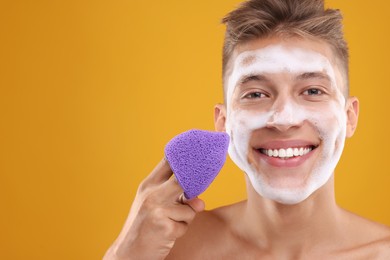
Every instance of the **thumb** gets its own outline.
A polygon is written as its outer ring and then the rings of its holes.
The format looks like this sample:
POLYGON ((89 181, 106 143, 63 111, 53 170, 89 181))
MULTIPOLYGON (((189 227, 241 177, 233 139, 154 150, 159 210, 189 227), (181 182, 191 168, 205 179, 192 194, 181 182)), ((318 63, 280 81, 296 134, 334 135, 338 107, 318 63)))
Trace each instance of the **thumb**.
POLYGON ((183 199, 185 200, 182 202, 190 206, 194 211, 198 213, 199 212, 203 211, 205 209, 205 205, 204 201, 198 198, 194 198, 190 200, 183 199))

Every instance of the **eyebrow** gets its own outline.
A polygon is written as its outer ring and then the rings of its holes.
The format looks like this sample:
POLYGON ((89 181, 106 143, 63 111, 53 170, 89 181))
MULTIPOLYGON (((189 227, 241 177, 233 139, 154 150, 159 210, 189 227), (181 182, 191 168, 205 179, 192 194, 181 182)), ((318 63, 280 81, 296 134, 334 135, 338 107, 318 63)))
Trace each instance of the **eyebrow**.
POLYGON ((238 80, 239 84, 244 84, 250 81, 268 82, 269 82, 269 80, 266 76, 259 74, 247 74, 249 75, 244 75, 238 80))
MULTIPOLYGON (((316 72, 305 72, 296 76, 294 80, 300 81, 298 80, 318 79, 324 80, 330 83, 332 82, 332 81, 329 75, 325 73, 320 71, 316 72)), ((239 85, 241 85, 251 81, 264 82, 270 82, 269 78, 262 74, 261 74, 253 73, 255 74, 250 74, 244 75, 237 81, 239 85)))
POLYGON ((301 74, 296 77, 296 80, 316 79, 320 79, 325 80, 329 82, 331 82, 331 79, 328 74, 321 72, 306 72, 301 74))

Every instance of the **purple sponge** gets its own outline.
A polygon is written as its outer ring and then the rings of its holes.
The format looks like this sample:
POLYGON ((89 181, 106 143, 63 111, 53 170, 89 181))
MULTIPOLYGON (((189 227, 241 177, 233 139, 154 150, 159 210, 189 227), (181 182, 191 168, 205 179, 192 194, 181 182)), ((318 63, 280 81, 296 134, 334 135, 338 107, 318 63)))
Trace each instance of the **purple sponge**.
POLYGON ((187 199, 191 199, 204 192, 215 178, 221 169, 226 159, 229 142, 229 137, 226 133, 220 132, 215 132, 200 130, 190 130, 174 137, 165 147, 165 155, 168 162, 180 185, 184 191, 184 195, 187 199))

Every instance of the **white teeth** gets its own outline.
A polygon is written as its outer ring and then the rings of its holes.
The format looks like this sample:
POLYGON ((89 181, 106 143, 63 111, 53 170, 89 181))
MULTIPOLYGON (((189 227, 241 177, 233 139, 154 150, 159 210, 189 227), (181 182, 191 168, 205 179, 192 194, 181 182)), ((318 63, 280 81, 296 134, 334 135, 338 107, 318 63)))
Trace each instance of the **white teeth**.
POLYGON ((261 151, 262 153, 271 157, 287 158, 299 156, 302 156, 308 153, 314 149, 311 147, 304 147, 306 148, 301 147, 300 148, 274 149, 261 149, 261 151))

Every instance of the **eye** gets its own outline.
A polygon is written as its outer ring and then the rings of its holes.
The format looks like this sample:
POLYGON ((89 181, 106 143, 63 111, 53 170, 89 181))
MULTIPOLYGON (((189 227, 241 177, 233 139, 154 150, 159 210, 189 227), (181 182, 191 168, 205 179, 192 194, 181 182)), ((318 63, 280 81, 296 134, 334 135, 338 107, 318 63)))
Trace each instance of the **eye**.
POLYGON ((258 99, 267 97, 264 93, 260 92, 251 92, 253 93, 249 93, 243 96, 244 99, 258 99))
POLYGON ((324 94, 325 93, 321 90, 317 88, 311 88, 306 90, 302 93, 305 95, 312 96, 316 96, 324 94))

